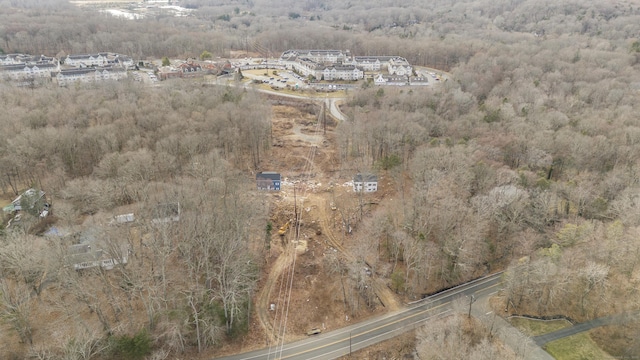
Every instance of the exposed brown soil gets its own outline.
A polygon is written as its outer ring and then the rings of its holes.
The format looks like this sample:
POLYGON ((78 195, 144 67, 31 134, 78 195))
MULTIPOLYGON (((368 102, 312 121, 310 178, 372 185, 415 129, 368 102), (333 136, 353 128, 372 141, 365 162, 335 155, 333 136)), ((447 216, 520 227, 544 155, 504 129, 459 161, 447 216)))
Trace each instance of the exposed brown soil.
POLYGON ((281 191, 273 194, 271 221, 273 225, 271 245, 258 292, 254 299, 255 309, 249 336, 243 342, 242 349, 236 348, 232 351, 245 351, 266 346, 273 346, 282 340, 286 342, 306 337, 304 333, 315 326, 329 332, 367 317, 398 309, 401 304, 382 280, 373 281, 379 303, 359 312, 355 319, 350 316, 345 305, 341 285, 326 267, 325 256, 330 252, 342 257, 345 262, 356 261, 345 249, 344 240, 338 240, 340 229, 335 227, 339 217, 330 207, 330 202, 337 197, 353 196, 350 187, 343 185, 350 180, 352 173, 339 173, 335 139, 334 126, 328 126, 326 132, 320 127, 312 107, 303 104, 299 105, 273 105, 272 142, 274 146, 268 158, 262 164, 262 171, 278 171, 282 173, 283 182, 281 191), (284 236, 278 235, 278 229, 287 223, 291 224, 284 236), (300 221, 297 230, 295 225, 296 211, 300 221))

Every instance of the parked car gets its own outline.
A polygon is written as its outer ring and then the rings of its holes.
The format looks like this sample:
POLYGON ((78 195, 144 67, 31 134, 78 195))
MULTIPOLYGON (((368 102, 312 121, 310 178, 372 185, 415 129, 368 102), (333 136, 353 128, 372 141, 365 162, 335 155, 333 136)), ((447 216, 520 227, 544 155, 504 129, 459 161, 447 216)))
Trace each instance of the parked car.
POLYGON ((322 330, 318 328, 314 328, 310 330, 305 333, 309 336, 320 334, 322 331, 322 330))

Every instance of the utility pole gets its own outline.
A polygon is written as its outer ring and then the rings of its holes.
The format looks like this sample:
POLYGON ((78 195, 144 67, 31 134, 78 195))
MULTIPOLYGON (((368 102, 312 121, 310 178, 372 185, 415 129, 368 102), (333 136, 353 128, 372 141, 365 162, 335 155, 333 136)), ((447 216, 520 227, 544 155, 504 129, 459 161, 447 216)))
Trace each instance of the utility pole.
POLYGON ((350 331, 349 342, 349 355, 351 358, 352 350, 352 334, 350 331))
POLYGON ((298 218, 297 207, 296 188, 294 184, 294 211, 295 221, 293 225, 294 225, 296 234, 295 239, 298 240, 298 218))
POLYGON ((322 109, 323 121, 323 135, 326 135, 326 117, 327 105, 326 107, 327 100, 324 101, 322 109))

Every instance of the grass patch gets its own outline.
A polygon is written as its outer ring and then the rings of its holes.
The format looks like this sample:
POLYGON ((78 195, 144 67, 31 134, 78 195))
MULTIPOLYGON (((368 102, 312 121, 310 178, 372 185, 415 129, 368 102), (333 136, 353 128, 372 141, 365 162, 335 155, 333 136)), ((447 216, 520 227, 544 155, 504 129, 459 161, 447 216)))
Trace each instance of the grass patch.
POLYGON ((582 333, 551 342, 545 346, 545 350, 557 360, 583 360, 590 359, 613 360, 614 358, 601 349, 596 344, 587 333, 582 333))
POLYGON ((525 334, 529 336, 536 336, 545 334, 559 330, 571 326, 571 323, 565 320, 551 320, 547 321, 541 320, 537 320, 519 317, 509 317, 509 322, 518 329, 525 334))

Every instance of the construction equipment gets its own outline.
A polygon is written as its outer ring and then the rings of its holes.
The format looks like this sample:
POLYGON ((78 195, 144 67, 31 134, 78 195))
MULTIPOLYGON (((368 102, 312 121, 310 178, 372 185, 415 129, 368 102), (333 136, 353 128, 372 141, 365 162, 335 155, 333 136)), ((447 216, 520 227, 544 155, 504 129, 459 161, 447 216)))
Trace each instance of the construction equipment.
POLYGON ((284 225, 279 228, 278 233, 280 236, 284 236, 285 235, 290 223, 290 221, 287 221, 284 225))

